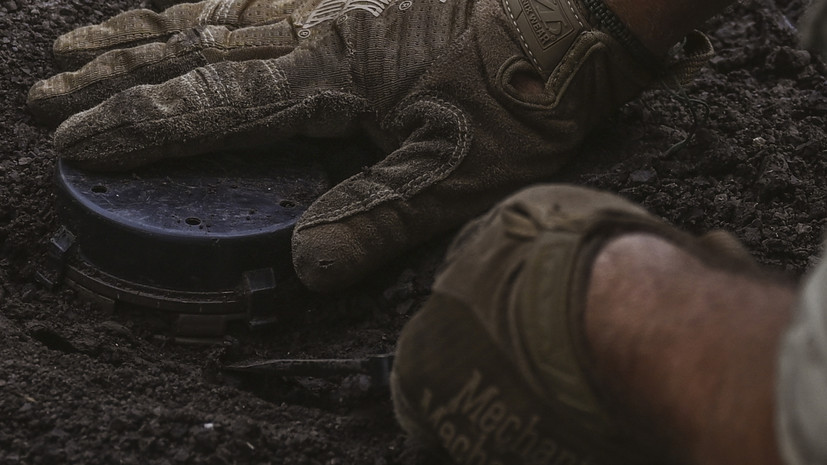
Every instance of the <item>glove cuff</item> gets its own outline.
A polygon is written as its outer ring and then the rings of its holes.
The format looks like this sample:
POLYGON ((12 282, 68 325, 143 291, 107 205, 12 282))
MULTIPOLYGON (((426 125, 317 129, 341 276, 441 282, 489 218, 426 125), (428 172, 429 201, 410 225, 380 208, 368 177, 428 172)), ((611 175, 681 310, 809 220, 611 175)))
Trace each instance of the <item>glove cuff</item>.
POLYGON ((603 0, 580 0, 583 7, 588 10, 591 15, 597 22, 600 29, 609 34, 616 40, 638 61, 644 66, 651 71, 657 71, 663 68, 663 60, 647 49, 634 35, 628 28, 606 4, 603 0))
POLYGON ((664 67, 662 61, 640 43, 626 26, 608 7, 602 0, 502 0, 503 6, 519 36, 521 45, 527 56, 544 78, 550 75, 568 52, 576 39, 582 32, 597 29, 611 36, 642 66, 655 75, 664 67))

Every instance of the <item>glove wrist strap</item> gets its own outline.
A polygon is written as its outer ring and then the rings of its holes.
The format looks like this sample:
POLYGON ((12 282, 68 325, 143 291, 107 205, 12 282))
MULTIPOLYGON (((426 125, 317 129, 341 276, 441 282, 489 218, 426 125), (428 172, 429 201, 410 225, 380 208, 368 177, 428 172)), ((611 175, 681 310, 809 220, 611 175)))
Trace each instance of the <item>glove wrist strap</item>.
POLYGON ((602 0, 502 0, 503 6, 519 36, 519 41, 527 56, 542 75, 548 77, 567 53, 582 32, 594 29, 598 29, 613 37, 638 63, 656 73, 662 66, 662 61, 640 43, 623 23, 607 6, 602 0))
POLYGON ((628 28, 604 2, 603 0, 580 0, 583 6, 597 21, 601 29, 605 32, 609 34, 622 44, 627 51, 637 60, 651 70, 657 70, 662 68, 662 60, 659 59, 640 42, 628 28))

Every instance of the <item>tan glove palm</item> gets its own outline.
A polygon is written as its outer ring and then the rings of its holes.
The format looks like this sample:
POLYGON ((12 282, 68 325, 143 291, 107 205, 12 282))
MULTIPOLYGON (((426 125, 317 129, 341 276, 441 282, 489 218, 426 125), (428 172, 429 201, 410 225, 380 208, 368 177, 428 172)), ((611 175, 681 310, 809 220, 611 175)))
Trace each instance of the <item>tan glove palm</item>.
POLYGON ((589 9, 567 0, 219 0, 175 5, 160 14, 145 10, 126 12, 100 25, 82 28, 58 38, 54 55, 63 63, 76 64, 92 60, 76 72, 67 72, 37 83, 29 93, 31 112, 62 123, 54 136, 60 155, 98 169, 124 169, 167 157, 187 156, 222 148, 277 144, 279 140, 297 135, 328 137, 363 131, 389 154, 373 166, 349 178, 318 199, 300 219, 293 236, 294 265, 300 278, 312 289, 333 290, 350 284, 413 245, 472 218, 515 188, 550 177, 574 153, 589 128, 604 115, 639 92, 652 78, 616 39, 596 28, 589 9))

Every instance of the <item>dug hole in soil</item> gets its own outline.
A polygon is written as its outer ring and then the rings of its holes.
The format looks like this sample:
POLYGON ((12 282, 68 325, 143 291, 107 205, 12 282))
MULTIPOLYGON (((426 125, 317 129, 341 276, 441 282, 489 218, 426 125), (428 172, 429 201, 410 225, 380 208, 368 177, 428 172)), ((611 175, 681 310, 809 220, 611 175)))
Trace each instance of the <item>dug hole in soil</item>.
MULTIPOLYGON (((55 37, 76 27, 102 21, 120 11, 143 6, 138 0, 0 0, 0 97, 3 109, 0 124, 0 419, 0 463, 169 464, 176 463, 395 464, 439 463, 438 459, 409 444, 395 422, 387 393, 369 390, 358 376, 334 379, 284 378, 249 384, 222 376, 215 368, 221 361, 272 358, 354 357, 392 351, 400 329, 427 297, 434 272, 451 237, 447 236, 420 247, 354 289, 334 296, 316 296, 296 290, 293 319, 264 331, 232 335, 216 346, 185 346, 155 337, 141 322, 113 315, 80 299, 70 290, 46 291, 34 277, 44 263, 47 242, 57 228, 52 184, 55 160, 50 130, 35 123, 23 108, 28 87, 56 72, 50 52, 55 37)), ((795 25, 805 5, 799 0, 753 0, 737 5, 705 24, 718 53, 685 91, 692 103, 663 90, 649 91, 617 112, 591 136, 582 153, 559 178, 616 192, 689 231, 697 233, 721 227, 734 233, 762 265, 796 280, 818 260, 827 213, 826 90, 824 62, 797 47, 795 25), (688 135, 693 125, 692 111, 701 116, 709 109, 689 142, 670 150, 688 135)))

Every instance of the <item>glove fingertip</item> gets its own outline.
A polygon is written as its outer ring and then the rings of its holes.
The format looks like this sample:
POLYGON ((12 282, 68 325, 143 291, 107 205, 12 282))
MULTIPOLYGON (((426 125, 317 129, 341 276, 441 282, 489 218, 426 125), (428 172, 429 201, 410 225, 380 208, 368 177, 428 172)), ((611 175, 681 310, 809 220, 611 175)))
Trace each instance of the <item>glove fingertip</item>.
POLYGON ((30 88, 27 97, 25 106, 27 111, 32 115, 37 122, 53 128, 61 122, 48 112, 42 104, 40 96, 43 92, 44 81, 38 81, 30 88))
POLYGON ((292 239, 292 258, 295 271, 300 280, 306 287, 315 292, 326 293, 338 291, 358 281, 364 273, 360 261, 355 258, 361 256, 358 252, 358 244, 348 240, 349 234, 343 234, 335 224, 328 224, 294 231, 292 239))

